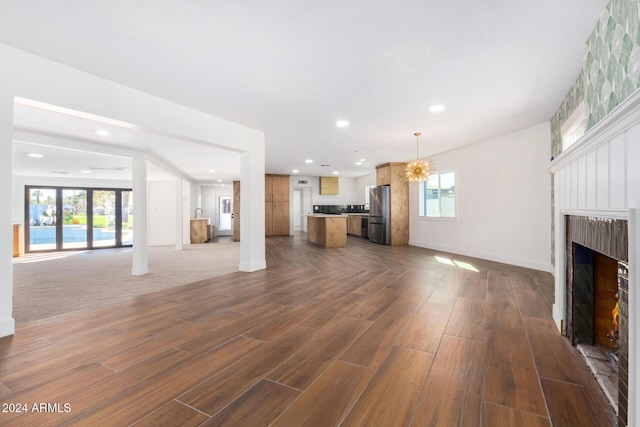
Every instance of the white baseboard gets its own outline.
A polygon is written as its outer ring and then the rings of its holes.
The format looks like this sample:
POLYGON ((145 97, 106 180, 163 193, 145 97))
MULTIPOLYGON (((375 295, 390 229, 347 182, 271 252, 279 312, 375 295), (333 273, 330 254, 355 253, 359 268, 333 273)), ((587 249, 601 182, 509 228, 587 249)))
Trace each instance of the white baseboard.
POLYGON ((10 336, 15 334, 15 321, 12 317, 8 319, 4 319, 0 320, 0 337, 10 336))
POLYGON ((241 262, 239 265, 239 271, 246 272, 251 272, 261 270, 266 268, 266 260, 262 260, 262 261, 250 263, 245 263, 241 262))
POLYGON ((553 273, 553 268, 551 263, 546 263, 530 260, 509 257, 501 255, 475 251, 441 245, 435 245, 424 242, 410 240, 409 245, 420 247, 433 250, 466 256, 492 261, 523 267, 546 272, 553 273))

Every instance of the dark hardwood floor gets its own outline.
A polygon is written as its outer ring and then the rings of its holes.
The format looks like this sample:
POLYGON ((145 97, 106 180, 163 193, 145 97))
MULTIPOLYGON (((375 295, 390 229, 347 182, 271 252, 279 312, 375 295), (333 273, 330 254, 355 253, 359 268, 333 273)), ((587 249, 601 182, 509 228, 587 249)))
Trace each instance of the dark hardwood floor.
POLYGON ((420 248, 382 246, 351 236, 345 249, 323 249, 298 236, 267 239, 267 270, 250 273, 238 273, 141 296, 124 303, 71 313, 18 326, 16 336, 0 338, 0 425, 51 426, 69 425, 146 426, 502 426, 613 426, 614 413, 576 351, 557 331, 551 318, 553 280, 550 274, 502 264, 439 253, 420 248))

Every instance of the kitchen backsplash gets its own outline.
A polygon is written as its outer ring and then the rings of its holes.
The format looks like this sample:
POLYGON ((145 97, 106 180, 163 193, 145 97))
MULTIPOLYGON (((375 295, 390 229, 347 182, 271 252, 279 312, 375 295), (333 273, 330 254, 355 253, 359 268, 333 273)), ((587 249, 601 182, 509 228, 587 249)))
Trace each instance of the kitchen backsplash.
POLYGON ((365 209, 365 205, 313 205, 313 212, 316 213, 368 213, 368 209, 365 209))

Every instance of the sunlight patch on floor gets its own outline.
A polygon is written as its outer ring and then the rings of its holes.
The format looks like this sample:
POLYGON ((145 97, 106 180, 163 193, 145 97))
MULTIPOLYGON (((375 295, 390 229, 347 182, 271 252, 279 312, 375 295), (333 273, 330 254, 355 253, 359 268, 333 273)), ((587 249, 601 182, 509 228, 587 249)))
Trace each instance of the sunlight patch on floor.
POLYGON ((436 260, 441 263, 449 265, 454 266, 471 271, 478 272, 480 271, 471 264, 466 262, 454 260, 447 258, 439 256, 435 256, 436 260))
POLYGON ((23 255, 19 257, 13 258, 13 264, 26 263, 31 263, 61 259, 76 255, 83 254, 89 251, 84 251, 62 252, 49 252, 45 253, 29 254, 23 255))

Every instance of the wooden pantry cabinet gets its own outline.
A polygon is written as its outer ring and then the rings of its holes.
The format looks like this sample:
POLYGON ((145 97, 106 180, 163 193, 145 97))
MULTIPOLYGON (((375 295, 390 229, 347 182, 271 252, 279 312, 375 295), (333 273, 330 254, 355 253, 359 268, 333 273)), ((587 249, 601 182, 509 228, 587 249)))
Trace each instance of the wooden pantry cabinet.
POLYGON ((265 177, 265 236, 286 236, 290 235, 289 185, 290 183, 290 175, 285 175, 267 174, 265 177))
POLYGON ((409 198, 408 183, 405 178, 405 173, 406 163, 392 162, 379 165, 376 168, 376 185, 390 185, 390 235, 391 245, 407 245, 409 240, 409 198))

